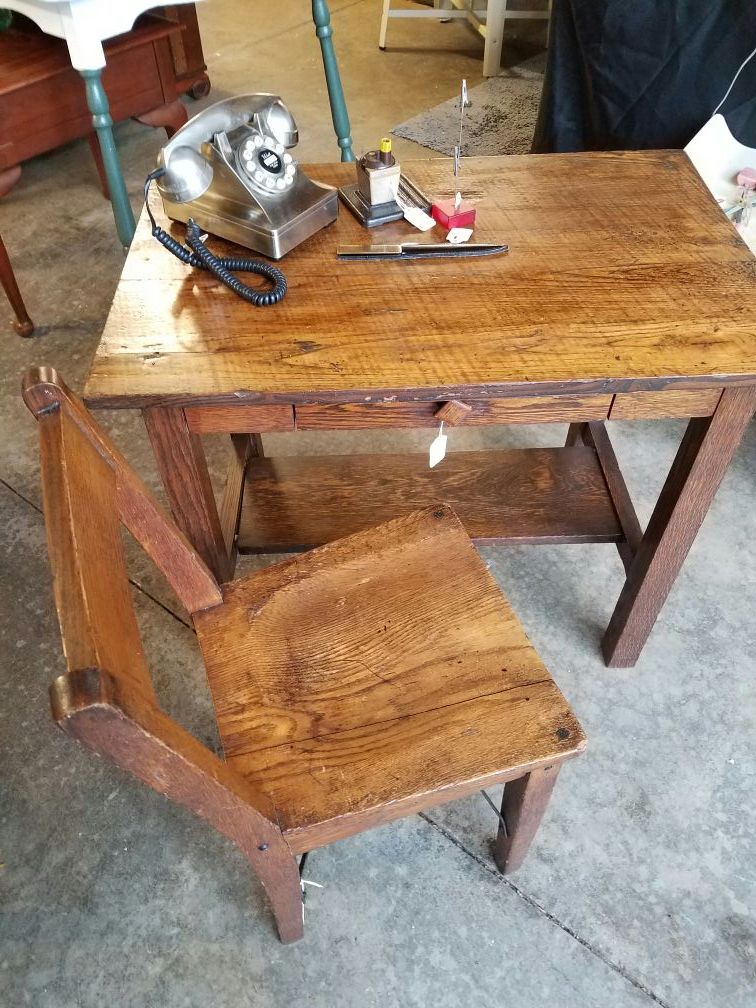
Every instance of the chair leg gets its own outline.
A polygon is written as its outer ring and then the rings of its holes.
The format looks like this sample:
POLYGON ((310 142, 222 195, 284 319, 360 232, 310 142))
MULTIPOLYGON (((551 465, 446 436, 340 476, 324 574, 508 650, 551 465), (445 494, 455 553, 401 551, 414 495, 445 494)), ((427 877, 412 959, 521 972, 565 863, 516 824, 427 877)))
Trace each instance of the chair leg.
POLYGON ((503 40, 507 12, 507 0, 488 0, 486 22, 486 30, 483 63, 483 77, 491 77, 500 74, 503 40))
POLYGON ((292 943, 302 938, 304 933, 304 919, 301 880, 296 860, 292 857, 292 863, 284 866, 285 870, 279 874, 276 869, 282 866, 274 866, 269 877, 264 877, 257 867, 256 872, 264 888, 272 909, 280 940, 284 944, 292 943))
POLYGON ((546 808, 560 768, 559 763, 529 773, 505 785, 501 813, 506 828, 500 823, 494 854, 496 864, 501 874, 509 874, 520 867, 536 834, 546 808))
POLYGON ((28 314, 16 281, 12 266, 3 242, 0 237, 0 282, 14 311, 17 320, 13 324, 18 334, 24 337, 30 337, 34 330, 34 325, 28 314))
POLYGON ((391 5, 391 0, 384 0, 379 35, 379 48, 384 51, 386 47, 386 39, 389 16, 391 5))

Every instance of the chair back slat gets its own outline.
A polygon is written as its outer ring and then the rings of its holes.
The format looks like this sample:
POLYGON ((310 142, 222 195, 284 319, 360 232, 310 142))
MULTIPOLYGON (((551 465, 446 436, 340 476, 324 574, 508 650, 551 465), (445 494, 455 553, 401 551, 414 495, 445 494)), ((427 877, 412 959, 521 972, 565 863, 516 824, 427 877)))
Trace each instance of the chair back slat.
POLYGON ((79 398, 71 392, 52 368, 36 368, 29 371, 23 382, 23 396, 28 407, 39 420, 59 409, 78 426, 82 434, 113 470, 117 491, 115 505, 120 520, 159 568, 186 609, 192 613, 220 604, 223 595, 211 571, 113 443, 96 423, 79 398))
POLYGON ((69 670, 97 667, 155 702, 152 682, 144 657, 129 583, 120 527, 125 526, 157 564, 185 606, 193 613, 221 603, 222 593, 211 572, 80 401, 51 369, 39 368, 28 372, 23 385, 24 400, 39 422, 43 491, 56 604, 69 670))
POLYGON ((152 681, 145 660, 131 595, 124 555, 116 499, 116 477, 112 468, 66 410, 56 408, 39 417, 44 505, 56 605, 67 665, 72 670, 97 667, 154 700, 152 681))

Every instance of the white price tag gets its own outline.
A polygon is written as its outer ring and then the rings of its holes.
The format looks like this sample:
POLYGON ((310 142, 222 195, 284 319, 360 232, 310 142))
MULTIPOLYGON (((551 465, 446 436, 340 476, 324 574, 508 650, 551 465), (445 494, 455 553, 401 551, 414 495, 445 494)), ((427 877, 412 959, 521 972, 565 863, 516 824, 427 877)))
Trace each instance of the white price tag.
POLYGON ((406 206, 402 207, 405 217, 414 227, 423 232, 427 231, 434 227, 436 222, 433 217, 426 213, 418 207, 406 206))
POLYGON ((450 229, 446 237, 446 240, 451 243, 456 245, 465 243, 469 240, 473 233, 472 229, 457 227, 450 229))
POLYGON ((420 208, 404 202, 401 198, 397 197, 396 201, 403 212, 404 218, 416 228, 423 232, 427 231, 434 227, 436 222, 433 217, 428 214, 420 208))
POLYGON ((444 422, 442 421, 438 434, 431 443, 429 451, 429 467, 433 468, 443 460, 446 454, 446 450, 448 437, 443 433, 444 427, 444 422))

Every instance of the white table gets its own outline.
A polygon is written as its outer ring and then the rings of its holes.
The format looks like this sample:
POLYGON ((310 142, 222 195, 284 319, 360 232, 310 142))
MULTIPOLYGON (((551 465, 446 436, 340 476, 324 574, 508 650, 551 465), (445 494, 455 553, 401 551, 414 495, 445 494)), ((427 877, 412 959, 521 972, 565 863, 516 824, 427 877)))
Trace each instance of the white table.
MULTIPOLYGON (((72 65, 84 79, 88 104, 102 153, 118 235, 124 247, 130 245, 135 229, 135 223, 114 141, 108 100, 101 79, 105 58, 102 44, 104 40, 129 31, 138 16, 155 5, 156 0, 2 0, 2 6, 27 16, 45 33, 66 40, 72 65)), ((177 3, 185 3, 191 0, 173 0, 177 3)))
POLYGON ((485 40, 483 63, 483 76, 488 77, 498 75, 500 71, 504 30, 506 19, 542 20, 550 18, 552 0, 547 0, 547 7, 544 11, 508 9, 508 0, 474 0, 434 0, 434 8, 412 8, 392 9, 390 0, 384 0, 379 37, 379 47, 385 50, 388 19, 393 18, 435 18, 445 20, 459 18, 466 20, 485 40))

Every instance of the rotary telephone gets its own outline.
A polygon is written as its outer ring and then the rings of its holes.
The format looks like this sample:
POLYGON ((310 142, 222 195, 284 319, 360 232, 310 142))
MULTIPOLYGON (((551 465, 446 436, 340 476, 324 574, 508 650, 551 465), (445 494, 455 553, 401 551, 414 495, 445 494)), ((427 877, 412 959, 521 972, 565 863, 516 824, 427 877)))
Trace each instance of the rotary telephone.
POLYGON ((152 181, 156 179, 167 217, 187 224, 187 249, 156 224, 147 202, 154 237, 187 264, 209 270, 242 297, 256 305, 276 304, 286 293, 286 279, 277 267, 253 260, 215 257, 201 240, 203 230, 277 259, 338 217, 338 190, 309 179, 288 152, 298 143, 298 128, 282 99, 265 93, 235 97, 212 104, 178 130, 159 154, 158 167, 145 181, 145 198, 152 181), (236 271, 255 272, 272 281, 274 288, 266 293, 247 286, 232 274, 236 271))

